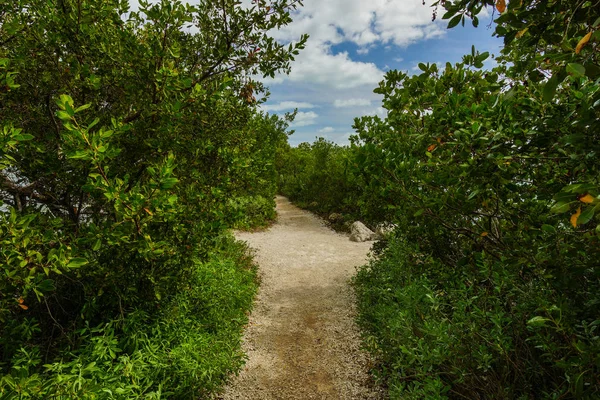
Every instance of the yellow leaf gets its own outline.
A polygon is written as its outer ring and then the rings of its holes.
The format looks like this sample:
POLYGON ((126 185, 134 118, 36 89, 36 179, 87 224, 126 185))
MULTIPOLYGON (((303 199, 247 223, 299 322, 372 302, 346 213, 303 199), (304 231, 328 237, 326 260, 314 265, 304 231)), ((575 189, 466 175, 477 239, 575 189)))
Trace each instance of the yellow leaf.
POLYGON ((149 215, 153 215, 153 214, 148 208, 144 208, 144 212, 145 210, 149 215))
POLYGON ((506 9, 506 1, 504 0, 497 0, 496 5, 497 10, 501 13, 504 13, 506 9))
POLYGON ((576 213, 571 216, 570 221, 573 226, 574 227, 576 228, 577 227, 577 223, 578 219, 581 214, 581 207, 579 207, 576 213))
POLYGON ((593 203, 595 199, 592 195, 588 194, 578 199, 580 200, 580 201, 587 204, 593 203))
POLYGON ((516 36, 517 39, 522 37, 528 30, 528 27, 518 32, 516 36))
POLYGON ((488 232, 483 232, 481 235, 481 237, 485 237, 488 236, 488 232))
POLYGON ((587 44, 591 37, 593 32, 591 31, 583 37, 579 42, 576 47, 575 52, 577 54, 579 54, 582 48, 587 44))

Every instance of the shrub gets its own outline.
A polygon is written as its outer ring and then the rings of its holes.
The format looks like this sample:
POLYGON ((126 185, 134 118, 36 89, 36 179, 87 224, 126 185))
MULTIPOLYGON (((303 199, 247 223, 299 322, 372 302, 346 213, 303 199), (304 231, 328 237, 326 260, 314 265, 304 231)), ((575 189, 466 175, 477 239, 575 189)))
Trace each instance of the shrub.
POLYGON ((242 364, 243 355, 240 349, 241 333, 256 290, 255 270, 243 245, 229 237, 223 237, 207 262, 195 262, 189 279, 179 292, 168 301, 163 303, 155 316, 141 310, 124 310, 120 318, 103 322, 97 326, 85 325, 74 336, 82 345, 73 346, 58 359, 39 368, 42 363, 44 349, 39 346, 21 347, 13 358, 10 371, 0 379, 0 393, 4 399, 43 398, 70 399, 74 398, 87 399, 138 398, 150 399, 167 398, 187 398, 204 396, 219 388, 223 381, 242 364))
MULTIPOLYGON (((0 16, 0 256, 0 391, 2 398, 191 398, 210 392, 240 363, 239 345, 240 331, 254 288, 252 273, 240 265, 241 247, 221 238, 235 220, 228 212, 228 199, 249 197, 264 214, 276 190, 272 167, 275 149, 285 142, 287 125, 283 120, 257 112, 255 96, 266 90, 248 76, 289 71, 289 63, 307 39, 284 46, 273 41, 268 31, 289 23, 295 3, 274 0, 269 7, 243 7, 237 2, 200 2, 195 7, 178 1, 140 2, 140 11, 130 12, 127 0, 3 1, 0 16)), ((247 224, 262 222, 263 215, 248 219, 247 224)))
MULTIPOLYGON (((482 70, 490 54, 473 51, 456 65, 419 64, 420 73, 411 76, 399 71, 389 71, 375 92, 382 95, 387 117, 357 117, 348 162, 355 187, 339 186, 342 196, 332 208, 357 207, 366 220, 394 222, 398 228, 386 244, 379 244, 373 261, 359 271, 355 283, 366 344, 380 359, 379 377, 388 384, 392 398, 597 398, 600 392, 600 344, 598 333, 600 317, 599 233, 600 186, 599 177, 600 79, 598 52, 600 15, 590 2, 522 2, 451 0, 435 3, 445 7, 450 28, 469 18, 477 25, 477 15, 485 5, 495 5, 500 12, 495 33, 506 40, 496 69, 482 70)), ((296 151, 304 157, 306 169, 294 172, 300 183, 309 183, 312 169, 319 152, 307 145, 296 151)), ((298 194, 310 193, 307 186, 296 185, 298 194)), ((321 193, 300 200, 317 202, 321 193)), ((295 182, 288 174, 283 182, 295 182)))

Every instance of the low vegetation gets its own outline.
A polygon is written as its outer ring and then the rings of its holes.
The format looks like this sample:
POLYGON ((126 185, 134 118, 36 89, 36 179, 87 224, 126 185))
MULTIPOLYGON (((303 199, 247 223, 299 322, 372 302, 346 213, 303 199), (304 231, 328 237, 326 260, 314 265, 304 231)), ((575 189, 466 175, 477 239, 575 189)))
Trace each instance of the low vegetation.
POLYGON ((420 72, 412 76, 391 70, 375 91, 381 95, 388 116, 356 118, 351 146, 341 147, 322 140, 281 151, 279 163, 283 165, 280 182, 283 193, 322 212, 345 212, 349 219, 360 218, 373 223, 388 221, 398 225, 392 238, 378 246, 375 258, 360 270, 354 280, 366 346, 381 361, 376 373, 392 398, 547 399, 592 398, 600 397, 600 246, 600 225, 596 214, 600 208, 600 117, 600 17, 597 5, 589 1, 506 2, 499 0, 448 0, 438 5, 452 27, 466 20, 478 25, 477 16, 486 4, 496 17, 496 34, 506 40, 496 68, 483 69, 489 54, 474 50, 456 65, 419 65, 420 72))

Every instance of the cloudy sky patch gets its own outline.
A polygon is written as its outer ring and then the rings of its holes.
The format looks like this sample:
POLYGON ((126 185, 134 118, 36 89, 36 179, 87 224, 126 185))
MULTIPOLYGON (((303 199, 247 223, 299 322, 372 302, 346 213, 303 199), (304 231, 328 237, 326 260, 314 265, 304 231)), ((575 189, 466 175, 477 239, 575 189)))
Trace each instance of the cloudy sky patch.
MULTIPOLYGON (((294 14, 294 23, 272 34, 278 41, 285 43, 296 40, 304 33, 310 34, 307 46, 292 64, 292 72, 287 76, 280 75, 274 80, 265 80, 272 94, 265 107, 293 101, 311 104, 318 108, 318 114, 304 111, 299 112, 293 127, 296 131, 290 138, 290 144, 295 145, 321 136, 338 143, 346 143, 351 134, 354 118, 366 115, 386 116, 386 111, 381 106, 381 96, 372 93, 389 69, 397 69, 411 74, 418 73, 418 63, 434 63, 459 62, 463 55, 470 53, 472 44, 481 52, 486 51, 497 54, 502 43, 492 36, 491 15, 481 14, 479 28, 474 28, 467 22, 466 26, 447 30, 445 21, 432 21, 433 9, 419 0, 304 0, 304 6, 294 14)), ((284 114, 271 107, 272 112, 284 114)))

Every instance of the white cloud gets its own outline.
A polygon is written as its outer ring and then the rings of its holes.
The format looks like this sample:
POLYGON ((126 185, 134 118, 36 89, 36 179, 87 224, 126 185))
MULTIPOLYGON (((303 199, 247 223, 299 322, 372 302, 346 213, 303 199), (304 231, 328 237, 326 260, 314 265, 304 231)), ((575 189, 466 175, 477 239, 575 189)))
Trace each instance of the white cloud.
POLYGON ((283 101, 276 104, 262 104, 261 109, 268 112, 279 111, 299 109, 311 109, 317 107, 311 103, 305 102, 287 101, 283 101))
POLYGON ((341 135, 335 139, 335 143, 339 145, 346 146, 350 144, 350 136, 357 134, 355 133, 348 133, 341 135))
POLYGON ((308 112, 298 112, 294 120, 290 125, 290 127, 294 128, 295 127, 301 127, 305 126, 314 125, 316 122, 316 118, 317 120, 318 116, 319 115, 312 111, 308 112))
POLYGON ((338 89, 342 88, 377 85, 385 73, 373 63, 355 61, 345 52, 334 54, 331 47, 347 41, 359 46, 357 53, 361 55, 367 54, 372 47, 381 45, 388 46, 393 45, 404 47, 419 41, 443 36, 446 30, 445 23, 431 21, 432 9, 423 4, 423 0, 327 0, 304 0, 304 6, 293 14, 294 20, 291 24, 273 32, 274 37, 281 42, 295 41, 304 33, 308 33, 310 37, 305 50, 303 50, 292 65, 292 73, 288 76, 281 76, 271 83, 280 83, 288 79, 294 82, 314 83, 338 89))
MULTIPOLYGON (((405 46, 421 39, 443 35, 445 31, 445 23, 431 21, 432 9, 421 0, 330 0, 326 1, 318 0, 304 0, 304 6, 294 15, 294 23, 278 31, 276 35, 278 39, 290 41, 298 37, 303 33, 309 33, 315 40, 337 44, 347 40, 362 47, 379 42, 390 42, 400 46, 405 46)), ((431 0, 426 2, 432 4, 431 0)))
POLYGON ((336 130, 332 127, 326 127, 321 129, 317 132, 322 133, 331 133, 335 131, 336 130))
POLYGON ((337 89, 357 87, 363 85, 374 86, 382 79, 384 73, 373 63, 357 62, 352 60, 347 52, 332 54, 331 49, 329 44, 319 43, 314 40, 309 40, 306 49, 301 52, 297 60, 293 65, 290 75, 286 77, 281 77, 283 80, 288 79, 294 82, 299 82, 314 83, 337 89))
MULTIPOLYGON (((275 39, 284 43, 297 40, 303 33, 308 33, 310 38, 306 48, 293 62, 291 75, 287 76, 280 75, 268 83, 277 84, 289 79, 294 82, 314 83, 336 89, 376 85, 382 78, 385 72, 373 63, 353 61, 347 52, 333 54, 332 45, 349 42, 358 46, 357 54, 367 55, 372 47, 383 45, 390 48, 390 44, 403 47, 419 41, 444 36, 446 22, 431 22, 432 10, 429 6, 434 0, 427 0, 425 6, 422 0, 304 0, 304 6, 292 13, 293 23, 271 32, 275 39)), ((254 3, 250 0, 242 0, 242 7, 251 7, 254 3)), ((136 9, 138 0, 129 0, 136 9)), ((192 4, 191 0, 183 0, 192 4)))
POLYGON ((367 99, 361 99, 356 98, 352 99, 348 99, 342 100, 338 99, 334 101, 333 106, 337 108, 353 107, 364 106, 369 106, 371 105, 371 101, 367 99))
POLYGON ((380 106, 373 108, 368 108, 364 109, 361 115, 370 116, 377 116, 383 118, 387 115, 387 110, 384 108, 380 106))

